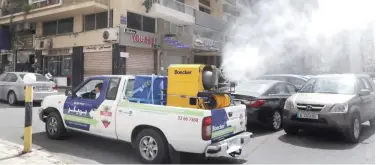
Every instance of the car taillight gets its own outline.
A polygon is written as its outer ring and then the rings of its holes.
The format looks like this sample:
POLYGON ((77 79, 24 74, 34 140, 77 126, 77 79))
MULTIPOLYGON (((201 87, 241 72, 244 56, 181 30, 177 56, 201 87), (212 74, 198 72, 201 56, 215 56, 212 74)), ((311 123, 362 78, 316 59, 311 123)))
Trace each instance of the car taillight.
POLYGON ((211 129, 212 125, 212 121, 211 117, 204 117, 202 123, 202 139, 205 140, 211 140, 211 135, 212 131, 211 129))
POLYGON ((55 86, 54 84, 52 87, 53 90, 56 90, 57 88, 56 84, 55 86))
POLYGON ((265 102, 265 100, 254 100, 256 101, 251 101, 250 104, 250 106, 254 108, 258 108, 264 104, 265 102))

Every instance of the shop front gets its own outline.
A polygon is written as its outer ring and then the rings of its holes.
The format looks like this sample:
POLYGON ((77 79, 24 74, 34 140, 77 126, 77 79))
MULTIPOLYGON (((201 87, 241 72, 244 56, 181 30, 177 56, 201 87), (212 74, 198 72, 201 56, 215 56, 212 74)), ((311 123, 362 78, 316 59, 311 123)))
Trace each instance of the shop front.
POLYGON ((156 63, 158 51, 158 47, 160 47, 160 41, 159 36, 153 33, 144 32, 142 31, 124 28, 121 28, 119 34, 120 38, 119 39, 119 45, 124 47, 121 53, 120 53, 122 58, 126 58, 125 63, 125 74, 151 74, 156 73, 157 63, 156 63))
POLYGON ((87 46, 83 47, 84 59, 84 79, 91 76, 96 75, 111 75, 112 73, 112 50, 113 48, 112 44, 103 44, 101 45, 97 45, 87 46))
POLYGON ((72 70, 72 57, 73 49, 71 48, 60 48, 58 49, 43 50, 42 52, 43 60, 43 69, 42 73, 44 74, 49 73, 54 77, 56 82, 58 86, 70 86, 71 82, 72 70))
POLYGON ((192 37, 187 35, 188 36, 172 36, 164 35, 163 37, 162 35, 163 40, 162 49, 159 55, 160 55, 160 66, 163 71, 162 73, 166 72, 169 65, 174 64, 186 64, 190 63, 193 59, 193 57, 191 53, 192 37))
POLYGON ((193 34, 194 32, 193 39, 192 52, 194 55, 194 63, 197 64, 203 64, 216 65, 218 68, 221 64, 220 65, 221 60, 220 57, 222 49, 222 43, 221 39, 222 33, 218 31, 204 27, 196 25, 193 29, 193 34))

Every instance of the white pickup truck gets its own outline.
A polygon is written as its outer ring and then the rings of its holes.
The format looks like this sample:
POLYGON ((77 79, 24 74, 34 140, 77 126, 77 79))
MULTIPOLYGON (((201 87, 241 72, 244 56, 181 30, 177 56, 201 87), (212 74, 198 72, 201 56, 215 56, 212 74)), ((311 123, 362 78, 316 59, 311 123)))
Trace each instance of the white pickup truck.
POLYGON ((235 105, 222 109, 208 110, 174 107, 170 106, 147 104, 131 102, 126 98, 131 98, 135 79, 134 76, 126 75, 110 75, 108 76, 96 76, 88 78, 74 90, 68 90, 65 95, 55 95, 46 97, 43 101, 39 113, 39 117, 45 124, 46 133, 50 139, 61 139, 68 130, 72 130, 124 141, 130 142, 137 152, 140 157, 142 163, 151 163, 156 164, 174 161, 175 158, 179 159, 180 152, 201 154, 208 158, 210 157, 231 156, 235 157, 241 154, 242 147, 247 144, 252 136, 252 133, 246 131, 246 117, 244 105, 235 105), (98 83, 102 85, 99 96, 96 98, 95 87, 98 83))

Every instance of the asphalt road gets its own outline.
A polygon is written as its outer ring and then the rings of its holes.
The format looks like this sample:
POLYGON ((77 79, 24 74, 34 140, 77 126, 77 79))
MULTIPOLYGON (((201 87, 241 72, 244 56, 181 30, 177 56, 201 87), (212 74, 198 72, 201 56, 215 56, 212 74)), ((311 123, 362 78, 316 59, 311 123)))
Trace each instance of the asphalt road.
MULTIPOLYGON (((344 143, 340 134, 329 132, 306 131, 296 136, 289 136, 285 134, 283 130, 278 132, 269 132, 258 126, 254 126, 249 130, 254 133, 255 137, 245 148, 242 156, 237 159, 225 158, 210 160, 204 160, 193 155, 183 155, 183 163, 196 164, 232 164, 253 163, 262 164, 266 163, 281 164, 353 164, 375 164, 375 139, 374 132, 367 123, 362 126, 361 143, 354 145, 344 143)), ((37 114, 37 108, 34 108, 33 119, 33 147, 46 150, 54 153, 64 159, 72 160, 78 163, 87 164, 97 163, 104 164, 134 164, 139 162, 129 144, 121 142, 78 133, 73 133, 67 139, 60 141, 54 141, 47 139, 44 130, 44 124, 39 121, 37 114)), ((22 105, 18 107, 11 107, 0 103, 0 138, 6 140, 21 144, 23 144, 24 109, 22 105)))

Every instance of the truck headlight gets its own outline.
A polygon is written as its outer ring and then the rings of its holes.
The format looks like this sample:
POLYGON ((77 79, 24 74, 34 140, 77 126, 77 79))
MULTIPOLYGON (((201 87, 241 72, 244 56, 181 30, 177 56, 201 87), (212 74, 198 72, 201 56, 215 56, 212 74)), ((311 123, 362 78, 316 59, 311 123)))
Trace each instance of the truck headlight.
POLYGON ((330 110, 330 112, 337 113, 346 113, 348 110, 348 104, 346 103, 337 103, 339 104, 335 104, 330 110))
POLYGON ((286 110, 291 110, 295 108, 295 106, 292 100, 288 99, 287 99, 285 103, 284 108, 286 110))

